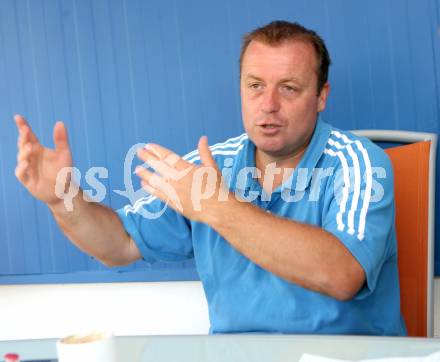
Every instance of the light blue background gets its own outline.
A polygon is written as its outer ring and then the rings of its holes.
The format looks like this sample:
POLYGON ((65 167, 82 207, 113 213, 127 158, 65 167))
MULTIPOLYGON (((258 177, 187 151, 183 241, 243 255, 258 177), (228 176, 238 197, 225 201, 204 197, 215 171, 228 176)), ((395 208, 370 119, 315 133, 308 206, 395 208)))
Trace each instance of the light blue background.
MULTIPOLYGON (((83 174, 92 166, 105 166, 109 171, 105 203, 117 209, 128 201, 111 190, 123 189, 123 164, 126 153, 133 144, 140 142, 158 142, 182 154, 194 149, 200 135, 207 134, 211 144, 242 133, 239 92, 238 56, 243 33, 275 19, 297 21, 321 34, 327 43, 333 62, 330 72, 331 96, 323 119, 343 129, 376 128, 412 130, 439 133, 440 0, 374 0, 366 1, 344 0, 227 1, 115 0, 0 0, 0 283, 22 283, 197 279, 192 262, 148 266, 142 262, 110 271, 72 246, 62 235, 45 206, 31 198, 15 178, 16 132, 12 114, 24 113, 44 145, 52 145, 52 130, 55 120, 64 120, 68 128, 76 165, 83 174)), ((440 247, 436 247, 436 274, 440 274, 440 247)))

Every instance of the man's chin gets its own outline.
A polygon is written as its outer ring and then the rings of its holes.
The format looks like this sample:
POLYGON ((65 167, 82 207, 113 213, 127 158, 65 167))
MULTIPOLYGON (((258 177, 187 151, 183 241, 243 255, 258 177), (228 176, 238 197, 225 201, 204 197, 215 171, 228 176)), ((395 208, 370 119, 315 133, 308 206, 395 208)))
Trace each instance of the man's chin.
POLYGON ((258 151, 268 156, 273 158, 277 158, 285 156, 287 152, 281 147, 277 146, 273 146, 261 145, 256 144, 256 147, 258 151))

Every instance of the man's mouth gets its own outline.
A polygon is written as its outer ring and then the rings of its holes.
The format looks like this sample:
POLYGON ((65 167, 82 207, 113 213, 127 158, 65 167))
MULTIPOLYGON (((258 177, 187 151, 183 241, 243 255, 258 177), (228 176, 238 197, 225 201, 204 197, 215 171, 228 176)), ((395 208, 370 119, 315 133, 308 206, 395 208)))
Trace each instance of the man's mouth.
POLYGON ((263 124, 262 127, 266 129, 271 129, 280 127, 280 126, 272 124, 263 124))

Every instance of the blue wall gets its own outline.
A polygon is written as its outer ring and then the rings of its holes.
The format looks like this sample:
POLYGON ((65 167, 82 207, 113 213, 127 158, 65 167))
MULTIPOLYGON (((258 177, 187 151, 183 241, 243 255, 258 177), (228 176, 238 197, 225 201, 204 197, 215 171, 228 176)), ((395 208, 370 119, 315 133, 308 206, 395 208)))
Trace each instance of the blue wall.
MULTIPOLYGON (((104 203, 120 208, 128 200, 112 191, 123 189, 123 161, 129 148, 137 142, 157 142, 183 154, 194 148, 200 135, 207 134, 211 144, 242 132, 240 112, 238 59, 242 33, 275 19, 298 21, 318 31, 327 42, 333 61, 330 75, 331 97, 323 118, 342 129, 383 128, 412 130, 438 133, 439 126, 440 22, 440 5, 438 0, 372 0, 363 2, 350 0, 221 1, 61 0, 0 0, 0 283, 177 279, 197 278, 192 261, 175 265, 160 263, 150 266, 140 262, 132 266, 109 271, 71 245, 62 235, 45 206, 32 199, 14 177, 16 149, 16 131, 11 116, 17 112, 26 115, 43 143, 51 146, 54 120, 64 120, 69 130, 75 163, 83 174, 92 166, 106 166, 110 175, 104 182, 108 191, 104 203)), ((440 275, 440 245, 436 250, 436 273, 440 275)))

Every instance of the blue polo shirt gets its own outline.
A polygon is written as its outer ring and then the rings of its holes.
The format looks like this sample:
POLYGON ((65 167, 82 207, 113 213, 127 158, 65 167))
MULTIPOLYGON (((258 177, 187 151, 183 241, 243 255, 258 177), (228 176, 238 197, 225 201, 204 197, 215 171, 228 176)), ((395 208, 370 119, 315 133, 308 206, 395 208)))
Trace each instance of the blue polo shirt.
MULTIPOLYGON (((134 205, 128 205, 117 211, 125 228, 136 243, 146 262, 163 261, 179 261, 194 257, 207 300, 212 333, 260 332, 265 333, 403 335, 407 333, 401 317, 394 218, 393 179, 391 164, 384 151, 368 140, 334 128, 318 119, 310 144, 297 167, 272 194, 266 194, 257 180, 258 172, 255 168, 255 146, 245 134, 210 147, 211 151, 231 191, 241 198, 273 214, 296 221, 321 227, 336 236, 358 261, 365 271, 366 283, 352 300, 340 301, 289 282, 265 270, 234 249, 227 241, 208 225, 189 220, 152 196, 138 200, 134 205), (153 219, 144 214, 159 216, 153 219)), ((191 162, 200 163, 199 154, 195 151, 183 157, 191 162)), ((315 265, 317 272, 321 266, 315 265)))

